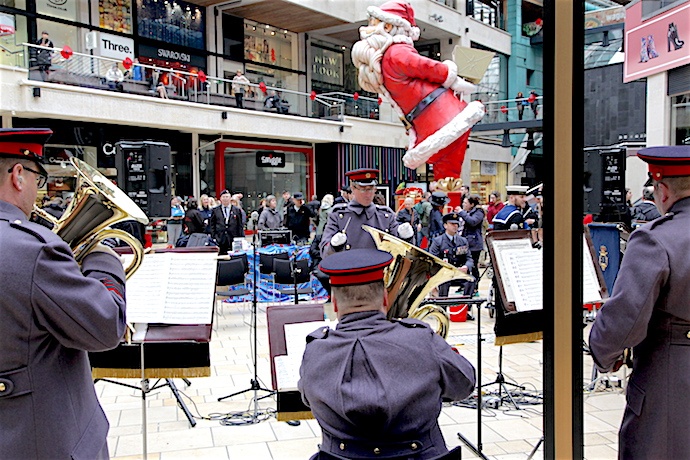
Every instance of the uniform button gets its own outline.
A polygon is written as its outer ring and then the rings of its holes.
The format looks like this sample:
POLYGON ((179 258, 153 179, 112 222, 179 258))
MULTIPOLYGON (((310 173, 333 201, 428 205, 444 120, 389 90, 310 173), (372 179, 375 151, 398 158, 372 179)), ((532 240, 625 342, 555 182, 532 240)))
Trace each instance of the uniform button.
POLYGON ((378 447, 376 449, 375 447, 373 451, 374 453, 374 454, 378 455, 382 452, 381 451, 378 447))
POLYGON ((690 332, 689 330, 686 334, 686 336, 689 340, 690 338, 690 332))
POLYGON ((340 443, 339 447, 340 449, 340 450, 344 451, 346 446, 345 445, 344 443, 340 443))
POLYGON ((417 450, 418 448, 418 444, 414 442, 410 446, 412 450, 417 450))
POLYGON ((341 220, 344 216, 342 213, 339 213, 339 217, 341 220))
POLYGON ((346 250, 350 250, 351 248, 351 247, 348 243, 345 248, 346 250))
POLYGON ((5 383, 0 383, 0 392, 4 392, 6 390, 6 386, 5 383))
POLYGON ((389 214, 387 213, 385 213, 385 217, 388 218, 389 216, 389 214))
POLYGON ((18 219, 13 222, 13 223, 19 225, 22 223, 21 220, 18 219))

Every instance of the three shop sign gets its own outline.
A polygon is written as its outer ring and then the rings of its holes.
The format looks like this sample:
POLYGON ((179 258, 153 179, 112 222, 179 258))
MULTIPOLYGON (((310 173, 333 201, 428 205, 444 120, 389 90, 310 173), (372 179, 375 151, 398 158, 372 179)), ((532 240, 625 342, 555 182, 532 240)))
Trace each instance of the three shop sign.
POLYGON ((286 158, 285 153, 281 152, 269 151, 257 151, 256 156, 256 166, 260 168, 270 167, 277 168, 281 168, 285 167, 286 163, 286 158))

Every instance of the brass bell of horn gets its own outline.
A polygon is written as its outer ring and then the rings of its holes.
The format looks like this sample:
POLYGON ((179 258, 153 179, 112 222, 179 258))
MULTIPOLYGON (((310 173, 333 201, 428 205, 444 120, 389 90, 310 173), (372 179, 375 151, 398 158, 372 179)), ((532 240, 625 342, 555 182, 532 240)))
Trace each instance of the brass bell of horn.
POLYGON ((39 216, 53 224, 52 231, 62 238, 72 249, 75 259, 79 264, 90 253, 97 244, 108 238, 118 238, 131 247, 134 257, 125 268, 126 279, 130 277, 141 264, 144 252, 141 243, 130 234, 122 230, 109 228, 115 223, 132 220, 148 225, 148 217, 127 195, 100 172, 83 161, 73 157, 69 159, 77 174, 73 199, 59 220, 35 206, 34 210, 39 216))

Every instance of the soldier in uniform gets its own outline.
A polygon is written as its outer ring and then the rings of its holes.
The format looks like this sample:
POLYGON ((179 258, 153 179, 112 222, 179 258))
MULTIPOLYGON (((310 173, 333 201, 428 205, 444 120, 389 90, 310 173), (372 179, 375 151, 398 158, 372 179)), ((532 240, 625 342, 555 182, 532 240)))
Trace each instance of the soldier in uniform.
POLYGON ((640 227, 631 234, 612 294, 596 318, 590 334, 589 343, 594 362, 600 371, 605 372, 619 368, 624 349, 633 347, 633 370, 627 388, 627 402, 619 435, 619 458, 650 458, 671 459, 690 458, 690 413, 685 403, 690 385, 690 261, 687 254, 690 241, 690 146, 647 147, 639 151, 638 156, 648 164, 655 202, 663 215, 651 223, 640 227))
POLYGON ((117 346, 125 333, 125 276, 121 261, 111 249, 101 244, 78 266, 68 245, 47 228, 28 221, 40 187, 45 186, 47 174, 43 166, 43 145, 52 132, 47 129, 0 129, 0 249, 5 262, 0 267, 3 293, 0 302, 0 448, 2 459, 55 458, 108 459, 108 447, 106 441, 109 425, 95 393, 87 351, 105 351, 117 346))
POLYGON ((528 229, 537 226, 538 216, 525 200, 525 195, 528 189, 528 186, 519 186, 515 185, 506 187, 509 204, 503 207, 495 216, 493 220, 493 226, 494 230, 528 229))
MULTIPOLYGON (((474 262, 469 247, 469 241, 458 233, 460 221, 460 217, 458 213, 450 213, 443 216, 443 225, 446 232, 433 239, 429 251, 433 255, 445 261, 458 268, 466 274, 471 272, 474 266, 474 262)), ((474 291, 474 283, 466 280, 461 280, 457 281, 449 281, 440 285, 438 289, 440 297, 448 297, 450 285, 459 285, 463 287, 463 295, 472 295, 474 291)))
POLYGON ((348 203, 334 206, 325 227, 320 245, 322 259, 337 251, 364 248, 376 249, 376 245, 371 235, 363 229, 361 225, 367 225, 379 229, 406 240, 412 238, 414 234, 412 226, 408 223, 399 224, 396 220, 396 215, 389 207, 381 205, 374 205, 373 198, 375 193, 379 171, 375 169, 360 169, 351 171, 346 174, 350 181, 354 199, 348 203))
POLYGON ((321 450, 311 459, 362 459, 366 458, 445 459, 460 459, 459 447, 449 453, 438 424, 442 399, 460 400, 472 393, 475 383, 475 372, 470 362, 452 349, 443 338, 436 334, 423 322, 411 319, 389 321, 386 317, 387 295, 383 282, 384 270, 393 260, 389 253, 373 249, 357 249, 338 253, 323 259, 320 269, 331 276, 333 304, 339 320, 336 330, 320 329, 309 335, 300 370, 299 388, 304 402, 310 407, 322 430, 321 450))

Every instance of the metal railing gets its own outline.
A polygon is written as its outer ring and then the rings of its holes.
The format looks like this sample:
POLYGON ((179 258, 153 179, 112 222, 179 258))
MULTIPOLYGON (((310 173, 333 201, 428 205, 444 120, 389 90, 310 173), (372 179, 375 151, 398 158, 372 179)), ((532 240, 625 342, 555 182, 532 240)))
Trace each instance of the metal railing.
MULTIPOLYGON (((212 76, 201 77, 196 73, 134 62, 120 85, 110 84, 107 77, 109 69, 115 64, 122 66, 121 60, 73 52, 62 55, 62 48, 51 48, 25 43, 27 50, 23 64, 29 71, 30 79, 108 90, 116 89, 123 92, 132 93, 156 97, 160 95, 156 89, 157 81, 165 81, 167 98, 199 103, 236 107, 236 101, 232 90, 233 80, 212 76), (43 52, 50 53, 50 68, 46 71, 41 71, 38 55, 43 52), (133 66, 141 67, 142 80, 133 79, 133 66)), ((302 92, 263 84, 249 83, 244 96, 244 108, 303 116, 324 118, 343 121, 345 103, 338 98, 302 92), (280 102, 274 103, 277 98, 280 102)))
MULTIPOLYGON (((63 49, 46 47, 25 43, 26 51, 14 51, 18 59, 23 59, 23 66, 29 70, 29 78, 33 79, 105 90, 115 90, 154 97, 160 96, 156 88, 158 80, 167 82, 166 89, 169 98, 197 103, 234 107, 236 103, 232 90, 233 80, 212 76, 201 77, 196 73, 139 63, 132 64, 141 68, 141 80, 135 80, 132 66, 118 86, 107 80, 108 71, 115 64, 122 66, 122 60, 74 52, 62 54, 63 49), (39 52, 48 52, 51 56, 49 71, 41 71, 38 60, 39 52)), ((320 94, 302 92, 286 88, 269 86, 261 83, 244 84, 248 89, 244 95, 244 108, 270 112, 333 120, 342 122, 345 116, 350 116, 390 122, 399 122, 398 116, 387 102, 370 97, 341 92, 332 92, 320 94), (272 104, 277 99, 281 100, 279 104, 272 104)), ((480 123, 490 123, 520 120, 516 99, 483 102, 487 113, 480 123)), ((523 106, 522 120, 541 118, 541 95, 537 100, 535 117, 531 102, 523 106)))
POLYGON ((479 123, 485 124, 490 123, 512 122, 539 119, 543 118, 542 102, 543 96, 537 96, 533 103, 528 100, 528 98, 499 100, 495 101, 482 101, 485 107, 486 114, 479 123))

